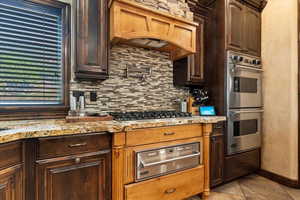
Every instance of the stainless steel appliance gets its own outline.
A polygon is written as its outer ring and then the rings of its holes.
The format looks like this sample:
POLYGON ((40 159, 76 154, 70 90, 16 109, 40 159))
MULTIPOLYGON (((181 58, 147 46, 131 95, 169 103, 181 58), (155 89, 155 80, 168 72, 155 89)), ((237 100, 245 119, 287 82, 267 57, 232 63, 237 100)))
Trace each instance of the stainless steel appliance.
POLYGON ((262 114, 263 110, 259 109, 240 109, 238 110, 230 110, 228 118, 228 139, 227 144, 228 142, 227 150, 228 154, 236 153, 257 148, 261 146, 261 134, 262 114))
POLYGON ((202 163, 201 143, 199 141, 195 143, 183 144, 179 145, 147 150, 136 152, 136 173, 135 180, 136 182, 151 178, 156 177, 175 172, 198 166, 202 163))
POLYGON ((227 124, 227 154, 230 155, 258 148, 261 146, 262 122, 263 105, 262 102, 262 67, 260 59, 256 57, 228 51, 227 72, 227 115, 228 119, 227 124))
POLYGON ((258 58, 254 57, 239 55, 230 52, 228 56, 227 75, 227 88, 228 100, 229 108, 255 108, 262 107, 262 71, 260 62, 261 62, 258 58))

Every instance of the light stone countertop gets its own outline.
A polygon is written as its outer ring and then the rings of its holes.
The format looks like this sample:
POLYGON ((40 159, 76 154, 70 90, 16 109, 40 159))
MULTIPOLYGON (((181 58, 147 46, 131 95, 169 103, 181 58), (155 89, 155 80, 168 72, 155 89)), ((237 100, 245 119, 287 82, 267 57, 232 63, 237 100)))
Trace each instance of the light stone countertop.
POLYGON ((7 122, 0 122, 0 129, 9 129, 0 131, 0 143, 4 143, 18 140, 28 138, 47 137, 54 136, 58 136, 80 134, 84 134, 102 132, 110 132, 110 133, 126 131, 143 128, 150 128, 168 126, 181 125, 186 124, 209 123, 216 123, 220 121, 225 121, 227 117, 218 116, 210 117, 192 116, 194 117, 182 118, 160 119, 143 120, 133 121, 109 121, 89 122, 67 123, 64 119, 58 120, 35 120, 7 122))

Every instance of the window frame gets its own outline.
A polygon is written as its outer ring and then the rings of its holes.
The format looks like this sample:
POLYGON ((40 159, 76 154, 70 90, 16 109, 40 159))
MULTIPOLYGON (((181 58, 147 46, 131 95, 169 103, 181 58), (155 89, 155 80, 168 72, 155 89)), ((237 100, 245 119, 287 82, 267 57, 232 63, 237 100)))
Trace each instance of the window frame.
POLYGON ((63 95, 62 104, 58 105, 43 105, 21 106, 16 105, 8 106, 0 106, 0 121, 18 120, 25 119, 23 120, 42 119, 51 119, 64 118, 67 114, 69 110, 69 94, 70 70, 71 46, 71 8, 70 4, 62 2, 55 0, 23 0, 33 3, 50 6, 62 9, 62 22, 64 29, 62 44, 62 70, 63 90, 64 94, 63 95))

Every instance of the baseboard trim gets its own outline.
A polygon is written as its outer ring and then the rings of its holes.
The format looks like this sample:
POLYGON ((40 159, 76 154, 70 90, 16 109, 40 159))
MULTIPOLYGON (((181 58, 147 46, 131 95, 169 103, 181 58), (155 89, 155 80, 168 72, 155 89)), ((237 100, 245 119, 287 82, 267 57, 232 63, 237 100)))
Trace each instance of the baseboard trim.
POLYGON ((274 173, 272 172, 267 171, 262 169, 260 169, 257 173, 262 176, 276 182, 289 187, 298 188, 299 190, 300 186, 299 184, 298 181, 290 179, 274 173))

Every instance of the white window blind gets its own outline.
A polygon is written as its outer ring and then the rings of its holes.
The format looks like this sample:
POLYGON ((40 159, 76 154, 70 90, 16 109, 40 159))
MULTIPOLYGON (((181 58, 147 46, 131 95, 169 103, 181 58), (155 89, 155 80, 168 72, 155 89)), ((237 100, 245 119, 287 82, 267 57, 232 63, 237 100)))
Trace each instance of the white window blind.
POLYGON ((62 10, 58 8, 35 4, 25 0, 0 0, 0 106, 11 105, 9 106, 33 105, 62 104, 63 98, 63 80, 62 57, 63 26, 62 25, 62 10))

